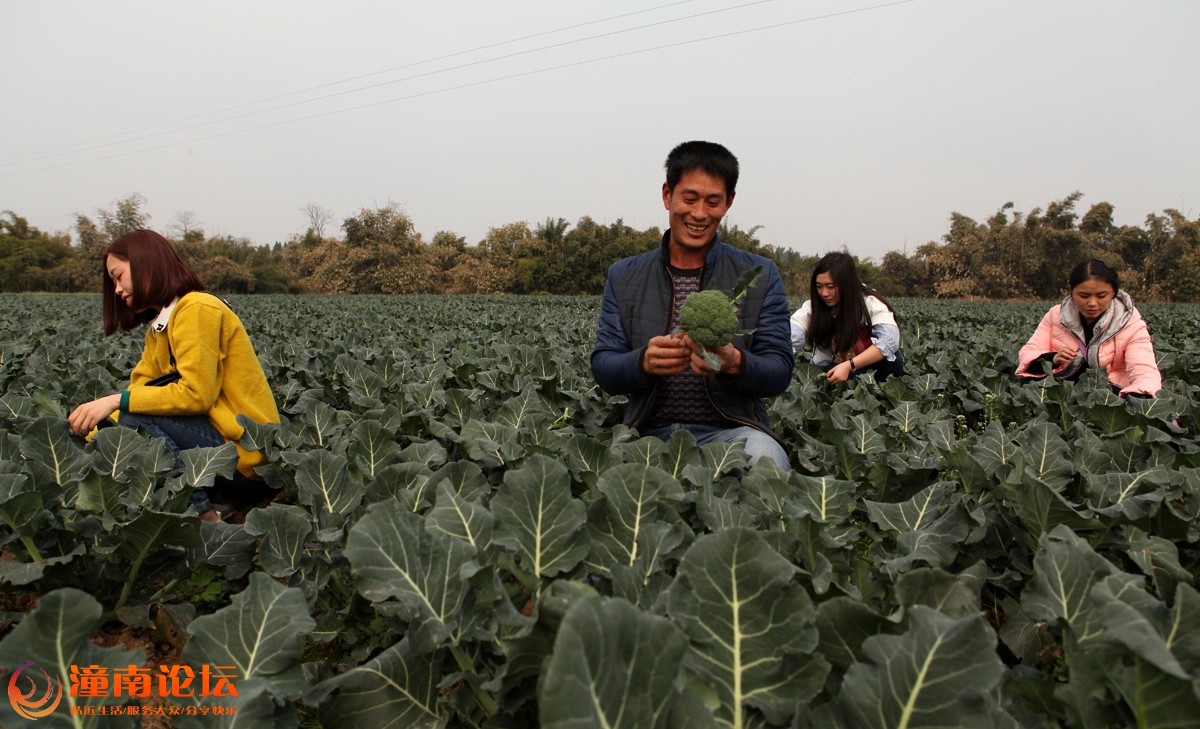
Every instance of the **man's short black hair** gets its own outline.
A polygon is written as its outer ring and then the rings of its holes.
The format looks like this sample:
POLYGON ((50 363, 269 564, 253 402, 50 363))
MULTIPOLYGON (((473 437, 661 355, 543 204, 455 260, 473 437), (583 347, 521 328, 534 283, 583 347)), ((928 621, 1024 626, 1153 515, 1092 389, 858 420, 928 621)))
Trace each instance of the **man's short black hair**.
POLYGON ((698 169, 720 178, 724 181, 727 195, 732 195, 735 191, 739 173, 737 158, 726 148, 720 144, 704 141, 690 141, 678 145, 671 151, 665 161, 667 190, 672 191, 686 172, 698 169))

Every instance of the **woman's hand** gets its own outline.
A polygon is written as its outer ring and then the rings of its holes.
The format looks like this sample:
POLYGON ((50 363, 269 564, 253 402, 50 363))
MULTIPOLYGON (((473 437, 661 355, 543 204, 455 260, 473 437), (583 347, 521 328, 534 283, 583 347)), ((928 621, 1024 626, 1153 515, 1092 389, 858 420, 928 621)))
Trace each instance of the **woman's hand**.
POLYGON ((827 373, 827 380, 830 385, 835 384, 848 380, 852 370, 849 360, 833 366, 827 373))
POLYGON ((1059 350, 1055 355, 1053 361, 1054 368, 1057 369, 1069 363, 1074 359, 1078 352, 1076 348, 1069 345, 1059 350))
POLYGON ((72 431, 81 436, 86 436, 100 422, 119 409, 121 394, 114 394, 78 406, 70 415, 68 419, 72 431))

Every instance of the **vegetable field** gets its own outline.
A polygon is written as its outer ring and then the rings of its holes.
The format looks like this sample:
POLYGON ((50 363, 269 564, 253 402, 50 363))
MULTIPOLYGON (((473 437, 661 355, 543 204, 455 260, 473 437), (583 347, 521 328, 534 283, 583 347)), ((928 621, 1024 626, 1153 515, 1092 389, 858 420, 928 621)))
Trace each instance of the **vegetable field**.
MULTIPOLYGON (((790 474, 764 463, 748 470, 740 447, 645 439, 619 424, 624 400, 598 391, 587 366, 600 301, 594 298, 424 297, 242 297, 232 301, 250 333, 286 421, 279 426, 249 424, 241 445, 265 453, 264 477, 284 492, 213 525, 185 513, 189 489, 234 473, 234 446, 186 451, 181 471, 160 442, 124 428, 105 428, 89 443, 70 435, 64 418, 78 403, 118 390, 141 350, 141 333, 102 338, 99 297, 0 296, 0 574, 0 666, 11 671, 28 661, 67 680, 70 664, 117 668, 167 662, 236 667, 238 696, 170 699, 176 704, 236 705, 237 714, 174 715, 177 727, 753 727, 1193 727, 1200 723, 1199 446, 1194 408, 1200 395, 1200 306, 1144 306, 1167 388, 1159 399, 1121 401, 1094 370, 1077 383, 1013 381, 1016 353, 1046 309, 1041 305, 897 301, 908 377, 881 385, 862 379, 829 390, 819 369, 799 364, 790 390, 769 403, 773 423, 792 454, 790 474)), ((127 701, 71 696, 35 726, 137 726, 145 717, 70 714, 69 707, 127 701)), ((0 702, 0 722, 23 725, 8 702, 0 702)))

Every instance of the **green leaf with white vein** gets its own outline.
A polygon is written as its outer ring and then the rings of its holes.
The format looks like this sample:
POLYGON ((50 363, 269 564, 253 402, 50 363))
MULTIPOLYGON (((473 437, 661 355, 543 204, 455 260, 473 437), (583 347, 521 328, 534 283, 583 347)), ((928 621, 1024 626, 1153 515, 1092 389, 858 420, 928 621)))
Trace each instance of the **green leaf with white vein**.
POLYGON ((32 480, 26 475, 20 473, 18 465, 14 463, 0 460, 0 502, 4 502, 18 494, 35 490, 32 480))
POLYGON ((1100 635, 1103 630, 1091 598, 1092 586, 1106 577, 1118 573, 1117 568, 1092 550, 1087 541, 1078 537, 1067 527, 1059 526, 1039 539, 1040 549, 1034 559, 1035 577, 1021 594, 1021 605, 1032 619, 1050 622, 1061 621, 1069 624, 1078 641, 1082 644, 1100 635))
POLYGON ((228 479, 233 479, 238 459, 238 452, 233 442, 227 442, 218 447, 189 449, 181 452, 180 457, 184 465, 184 481, 187 485, 197 488, 208 488, 213 486, 218 475, 228 479))
POLYGON ((336 410, 323 402, 312 400, 302 400, 302 409, 299 420, 304 426, 302 432, 312 444, 324 448, 339 428, 336 410))
POLYGON ((748 463, 748 458, 744 448, 743 441, 736 441, 731 443, 722 441, 716 441, 704 445, 700 449, 702 465, 713 469, 718 476, 737 470, 744 469, 748 463))
POLYGON ((892 410, 887 415, 889 421, 904 434, 913 434, 919 429, 933 422, 940 413, 932 409, 929 413, 922 413, 918 402, 902 401, 892 410))
MULTIPOLYGON (((253 565, 252 559, 255 553, 255 537, 247 531, 245 524, 235 524, 220 522, 202 522, 200 528, 203 562, 209 565, 225 567, 225 576, 227 580, 238 580, 247 573, 253 565)), ((198 571, 198 566, 192 569, 198 571)))
POLYGON ((534 387, 528 387, 519 395, 509 398, 505 403, 493 416, 496 422, 504 424, 514 429, 520 428, 531 415, 545 412, 545 408, 534 387))
POLYGON ((992 421, 985 429, 978 445, 971 448, 970 452, 980 464, 989 472, 1006 473, 1013 456, 1017 451, 1017 447, 1008 437, 999 421, 992 421))
POLYGON ((863 643, 869 638, 879 634, 901 632, 901 628, 862 603, 847 597, 837 597, 820 604, 818 608, 816 622, 820 637, 818 649, 836 668, 844 670, 856 662, 864 662, 868 660, 862 650, 863 643))
POLYGON ((428 490, 427 485, 433 473, 421 462, 404 462, 387 467, 376 473, 375 478, 366 489, 365 494, 367 501, 372 502, 401 498, 405 494, 412 493, 414 497, 423 496, 428 490))
POLYGON ((315 686, 304 694, 303 703, 312 706, 321 705, 321 726, 333 729, 432 729, 444 727, 448 718, 439 704, 438 684, 442 674, 444 651, 426 654, 413 650, 407 636, 372 660, 315 686), (327 698, 333 691, 337 694, 331 699, 327 698))
POLYGON ((672 583, 672 577, 664 572, 664 559, 684 543, 685 535, 684 527, 664 522, 656 522, 646 526, 638 535, 638 556, 631 566, 615 566, 610 569, 614 596, 621 597, 647 610, 672 583))
POLYGON ((313 508, 316 513, 346 514, 358 506, 365 492, 361 483, 351 477, 348 471, 346 458, 323 450, 313 450, 304 454, 297 465, 295 479, 299 490, 298 497, 300 502, 313 508))
POLYGON ((1158 623, 1159 631, 1169 649, 1184 668, 1193 676, 1200 672, 1200 594, 1191 586, 1181 583, 1177 585, 1173 607, 1167 616, 1159 616, 1158 623))
MULTIPOLYGON (((101 648, 90 641, 89 636, 102 625, 102 607, 92 596, 73 588, 63 588, 43 595, 36 606, 0 643, 0 665, 9 670, 20 669, 28 660, 36 664, 25 669, 34 671, 39 685, 45 680, 40 677, 40 670, 44 670, 64 681, 70 676, 70 666, 98 666, 113 670, 143 663, 146 654, 140 649, 127 652, 120 646, 101 648)), ((69 727, 76 729, 101 726, 97 716, 71 716, 72 707, 95 706, 110 703, 111 699, 104 697, 87 698, 71 696, 69 691, 64 691, 61 708, 42 718, 35 720, 21 719, 8 713, 9 701, 3 702, 5 711, 0 711, 0 719, 10 726, 69 727)), ((11 678, 22 692, 27 691, 25 676, 11 678)))
POLYGON ((294 505, 272 504, 266 508, 255 508, 245 518, 245 528, 248 535, 264 537, 259 544, 258 555, 262 568, 274 577, 285 578, 295 573, 302 565, 305 543, 309 540, 313 526, 310 515, 302 508, 294 505))
POLYGON ((1172 653, 1153 623, 1154 613, 1161 612, 1160 603, 1136 587, 1121 589, 1121 584, 1113 585, 1108 580, 1095 584, 1091 591, 1091 597, 1103 628, 1105 641, 1122 645, 1130 651, 1167 674, 1183 680, 1190 680, 1189 675, 1172 653), (1138 602, 1147 611, 1150 615, 1145 614, 1137 608, 1138 602), (1121 591, 1119 595, 1115 593, 1114 587, 1121 591))
POLYGON ((680 429, 673 432, 666 445, 666 449, 661 455, 660 467, 667 471, 673 478, 680 478, 684 468, 691 464, 699 464, 701 460, 694 435, 686 429, 680 429))
POLYGON ((457 641, 462 609, 470 585, 467 581, 480 567, 475 561, 478 550, 467 542, 445 534, 426 530, 421 516, 405 511, 396 501, 373 504, 350 531, 344 551, 356 574, 356 586, 359 593, 373 602, 380 602, 395 597, 416 611, 418 616, 406 634, 416 651, 429 652, 443 645, 457 641))
POLYGON ((1144 573, 1153 579, 1159 598, 1165 601, 1176 593, 1176 584, 1181 581, 1191 584, 1195 581, 1192 574, 1180 564, 1178 548, 1172 541, 1155 536, 1151 536, 1140 529, 1133 527, 1127 527, 1126 532, 1129 542, 1128 554, 1144 573))
POLYGON ((475 500, 490 494, 492 487, 478 465, 470 461, 463 460, 450 463, 441 468, 429 478, 426 488, 435 492, 440 484, 447 483, 458 496, 469 501, 475 500))
POLYGON ((232 604, 210 615, 197 618, 186 629, 191 638, 184 647, 182 659, 196 667, 202 664, 236 666, 239 686, 256 679, 266 683, 266 689, 278 699, 296 699, 306 686, 301 665, 302 645, 299 635, 310 631, 317 625, 310 615, 301 589, 284 587, 263 572, 253 572, 247 588, 232 596, 232 604))
POLYGON ((493 526, 493 517, 486 507, 476 501, 469 501, 460 496, 450 482, 444 481, 438 485, 435 506, 425 515, 425 525, 427 530, 439 532, 464 540, 482 552, 491 545, 493 526))
MULTIPOLYGON (((735 498, 722 497, 717 494, 724 490, 721 484, 709 484, 702 486, 696 496, 696 514, 705 528, 713 532, 736 527, 753 528, 756 524, 756 517, 748 510, 742 508, 735 498)), ((730 481, 736 481, 730 477, 726 478, 730 481)))
POLYGON ((1200 701, 1193 681, 1180 679, 1164 672, 1151 663, 1135 657, 1131 662, 1106 662, 1102 665, 1111 682, 1117 689, 1133 713, 1139 729, 1191 729, 1195 727, 1200 711, 1200 701))
POLYGON ((82 477, 90 466, 91 458, 89 454, 85 454, 71 439, 70 427, 65 419, 48 416, 42 416, 27 426, 21 436, 20 445, 20 452, 28 459, 39 462, 48 467, 54 475, 55 482, 62 485, 82 477))
POLYGON ((435 440, 425 443, 415 443, 402 450, 400 456, 404 462, 419 463, 428 468, 432 469, 446 463, 448 454, 444 446, 435 440))
POLYGON ((667 451, 667 446, 660 438, 649 436, 614 446, 613 451, 623 455, 629 463, 638 463, 646 465, 654 465, 660 462, 661 457, 667 451))
POLYGON ((558 461, 536 453, 519 469, 505 472, 503 485, 491 501, 492 513, 496 520, 493 542, 520 553, 523 568, 540 577, 550 577, 573 568, 588 554, 590 544, 588 534, 584 528, 586 508, 582 501, 572 497, 570 490, 570 477, 565 467, 558 461))
POLYGON ((622 600, 592 596, 578 601, 569 610, 557 633, 553 653, 541 672, 538 699, 541 726, 547 729, 590 727, 618 729, 661 729, 666 727, 670 710, 679 695, 676 685, 682 658, 688 646, 687 637, 668 620, 650 615, 622 600))
POLYGON ((96 447, 92 465, 96 471, 121 482, 128 482, 126 471, 138 454, 147 449, 148 441, 132 429, 120 427, 114 428, 101 429, 90 441, 96 447))
POLYGON ((884 452, 886 448, 886 444, 883 438, 873 427, 866 417, 861 414, 857 414, 850 419, 848 432, 844 436, 843 443, 852 453, 868 456, 884 452))
POLYGON ((918 531, 925 528, 937 518, 941 506, 945 501, 945 495, 949 484, 940 482, 931 485, 923 489, 910 499, 898 504, 876 502, 868 500, 863 500, 870 519, 882 529, 895 531, 899 533, 918 531))
POLYGON ((1101 514, 1112 517, 1122 514, 1132 520, 1142 519, 1149 515, 1155 504, 1162 501, 1171 476, 1167 469, 1160 466, 1136 473, 1111 472, 1100 475, 1084 474, 1089 505, 1101 514))
POLYGON ((917 605, 907 611, 911 627, 904 635, 877 635, 865 640, 862 650, 871 663, 855 663, 846 673, 838 700, 851 726, 875 729, 908 729, 918 727, 975 727, 991 729, 995 726, 982 699, 1003 677, 1005 668, 995 651, 997 637, 978 615, 953 619, 931 608, 917 605))
POLYGON ((144 509, 137 518, 130 523, 120 527, 121 543, 117 551, 139 566, 149 554, 160 547, 169 545, 187 548, 201 547, 202 543, 199 531, 200 520, 195 516, 185 517, 178 514, 157 512, 144 509))
POLYGON ((23 488, 30 481, 26 476, 18 474, 0 474, 0 483, 9 488, 0 489, 0 518, 11 530, 31 539, 49 514, 45 511, 41 493, 23 488))
POLYGON ((678 568, 676 581, 668 593, 668 616, 688 634, 692 646, 686 658, 689 666, 715 688, 721 705, 716 715, 721 722, 740 729, 751 720, 746 707, 759 708, 770 722, 781 725, 790 719, 798 704, 808 701, 822 688, 829 666, 822 656, 810 655, 817 644, 815 611, 807 592, 792 580, 797 568, 773 550, 759 534, 747 528, 734 528, 699 538, 686 552, 678 568))
POLYGON ((88 473, 78 482, 78 497, 74 505, 79 511, 109 512, 119 517, 123 517, 126 513, 119 497, 128 490, 128 485, 119 482, 105 474, 93 471, 88 473))
POLYGON ((1047 623, 1043 621, 1036 621, 1030 618, 1014 598, 1008 597, 1002 602, 1005 621, 998 635, 1001 641, 1028 666, 1036 666, 1048 658, 1054 656, 1057 642, 1048 629, 1047 623))
POLYGON ((943 567, 952 563, 959 553, 959 546, 967 537, 969 533, 966 510, 959 504, 955 504, 941 517, 924 529, 901 533, 897 539, 897 558, 883 560, 882 565, 893 577, 921 562, 933 567, 943 567))
POLYGON ((803 475, 792 470, 789 481, 796 489, 795 503, 817 519, 824 522, 834 522, 849 516, 854 510, 856 505, 855 498, 856 484, 852 481, 837 479, 831 476, 816 477, 803 475))
POLYGON ((512 456, 518 457, 522 451, 516 443, 517 429, 505 424, 481 421, 472 419, 463 426, 461 433, 461 445, 465 446, 468 455, 471 459, 492 467, 505 465, 506 459, 512 456))
POLYGON ((974 592, 953 576, 943 570, 935 568, 919 568, 901 575, 896 582, 896 598, 905 608, 920 604, 933 608, 953 618, 958 618, 978 613, 981 607, 978 593, 974 592))
POLYGON ((365 420, 354 429, 355 440, 347 450, 347 454, 365 475, 372 477, 380 470, 400 461, 400 447, 376 420, 365 420))
MULTIPOLYGON (((569 439, 565 450, 572 472, 600 474, 609 468, 622 462, 613 451, 597 440, 578 433, 569 439)), ((698 463, 699 457, 695 452, 693 438, 693 453, 698 463)))
POLYGON ((789 482, 789 472, 780 470, 770 459, 761 459, 740 481, 738 499, 742 506, 758 514, 770 525, 778 524, 784 516, 795 516, 800 512, 791 500, 795 491, 789 482))
POLYGON ((1029 470, 1023 468, 1024 456, 1019 453, 1013 458, 1018 467, 1013 468, 1006 479, 998 485, 997 490, 1015 509, 1022 522, 1032 534, 1039 536, 1061 525, 1080 530, 1099 526, 1090 510, 1081 511, 1061 494, 1048 485, 1030 475, 1029 470))
POLYGON ((1016 440, 1021 447, 1027 461, 1027 473, 1060 491, 1069 482, 1074 469, 1068 458, 1070 448, 1062 438, 1062 432, 1059 426, 1043 421, 1035 423, 1019 434, 1016 440))
POLYGON ((683 491, 678 482, 661 469, 637 463, 614 466, 599 477, 597 488, 606 498, 596 502, 592 510, 603 510, 602 517, 594 522, 589 518, 588 527, 591 538, 591 551, 588 562, 594 562, 606 569, 616 565, 631 566, 638 556, 638 537, 646 526, 656 521, 659 501, 677 501, 683 497, 683 491))

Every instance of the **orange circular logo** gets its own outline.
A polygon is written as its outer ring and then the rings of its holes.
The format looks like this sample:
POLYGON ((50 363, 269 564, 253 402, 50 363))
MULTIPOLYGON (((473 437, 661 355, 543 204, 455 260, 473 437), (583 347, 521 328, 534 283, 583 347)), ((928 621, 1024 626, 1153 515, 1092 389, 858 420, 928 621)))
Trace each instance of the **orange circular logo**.
POLYGON ((34 661, 27 661, 24 665, 15 671, 10 680, 8 691, 10 702, 16 712, 25 719, 34 720, 47 716, 56 709, 62 697, 62 689, 61 678, 57 677, 57 691, 55 683, 44 670, 38 669, 45 678, 46 687, 45 692, 39 700, 33 698, 38 692, 38 685, 32 670, 26 677, 29 688, 28 692, 23 692, 18 685, 19 677, 25 669, 35 666, 34 661))

